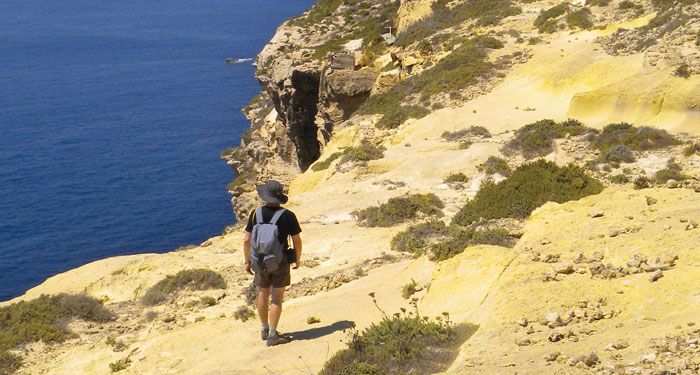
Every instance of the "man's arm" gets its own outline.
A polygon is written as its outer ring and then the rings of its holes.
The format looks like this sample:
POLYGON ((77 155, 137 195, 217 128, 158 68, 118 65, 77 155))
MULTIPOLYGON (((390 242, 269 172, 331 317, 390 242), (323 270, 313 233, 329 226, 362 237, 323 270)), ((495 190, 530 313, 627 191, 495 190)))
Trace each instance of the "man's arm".
POLYGON ((251 233, 246 231, 244 235, 243 245, 243 249, 245 261, 245 268, 248 273, 252 274, 250 267, 251 259, 250 259, 251 237, 251 233))
POLYGON ((302 250, 302 242, 301 238, 299 234, 292 236, 293 247, 294 247, 296 254, 296 260, 294 269, 298 269, 300 265, 302 250))

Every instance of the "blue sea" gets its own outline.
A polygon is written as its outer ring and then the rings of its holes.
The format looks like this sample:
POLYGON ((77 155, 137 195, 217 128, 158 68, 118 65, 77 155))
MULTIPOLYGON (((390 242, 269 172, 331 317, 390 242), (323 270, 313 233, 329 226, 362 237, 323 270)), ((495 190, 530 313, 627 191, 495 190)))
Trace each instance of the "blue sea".
POLYGON ((300 13, 311 5, 313 0, 172 0, 126 1, 82 0, 4 0, 0 1, 0 229, 0 301, 17 296, 51 276, 95 260, 118 255, 166 251, 220 234, 224 227, 235 222, 225 186, 234 174, 218 156, 225 147, 238 145, 241 134, 249 125, 239 110, 259 91, 251 64, 226 64, 225 57, 252 58, 259 52, 283 20, 300 13))

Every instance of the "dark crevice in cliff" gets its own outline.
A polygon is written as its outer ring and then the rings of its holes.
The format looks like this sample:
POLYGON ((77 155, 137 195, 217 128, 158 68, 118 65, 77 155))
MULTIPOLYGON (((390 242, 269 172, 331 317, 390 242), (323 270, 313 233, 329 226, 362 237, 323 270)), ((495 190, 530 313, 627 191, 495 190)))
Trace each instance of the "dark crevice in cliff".
POLYGON ((321 146, 318 139, 318 128, 315 122, 315 118, 318 111, 317 103, 318 103, 320 77, 318 72, 296 70, 292 72, 291 77, 280 84, 279 95, 272 95, 277 112, 282 118, 287 127, 287 131, 290 139, 295 145, 300 171, 305 171, 320 156, 321 146))

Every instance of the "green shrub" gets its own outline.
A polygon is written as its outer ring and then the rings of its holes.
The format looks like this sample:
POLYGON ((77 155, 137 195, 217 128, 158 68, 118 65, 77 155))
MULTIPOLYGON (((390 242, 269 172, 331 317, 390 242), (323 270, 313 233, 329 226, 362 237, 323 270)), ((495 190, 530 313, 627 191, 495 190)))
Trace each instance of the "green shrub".
POLYGON ((495 67, 487 59, 487 48, 483 46, 488 44, 488 40, 477 38, 473 39, 466 39, 459 47, 454 49, 450 54, 439 61, 432 67, 419 74, 406 79, 396 84, 389 90, 383 93, 372 95, 364 102, 357 111, 358 114, 393 114, 385 120, 389 124, 397 124, 398 120, 388 121, 396 118, 401 119, 401 114, 405 109, 400 110, 402 99, 411 97, 416 94, 420 94, 420 101, 426 101, 433 95, 443 93, 453 95, 475 83, 480 78, 485 77, 492 73, 495 67))
MULTIPOLYGON (((381 35, 385 32, 384 26, 390 24, 395 17, 399 5, 398 1, 389 0, 387 1, 377 1, 378 5, 372 12, 368 12, 366 3, 355 1, 345 1, 341 3, 349 7, 342 14, 346 22, 344 29, 351 31, 345 34, 328 39, 325 43, 316 47, 311 58, 318 60, 323 58, 332 52, 340 51, 343 44, 350 40, 363 39, 363 45, 366 55, 375 56, 381 53, 386 48, 386 44, 381 35)), ((320 3, 312 7, 309 13, 299 18, 290 21, 294 26, 311 27, 324 21, 331 21, 338 16, 336 4, 329 4, 335 0, 325 1, 322 12, 316 10, 320 3)))
POLYGON ((130 361, 127 357, 126 359, 121 359, 113 363, 110 363, 109 366, 111 372, 118 372, 126 369, 130 363, 130 361))
POLYGON ((593 23, 590 18, 591 17, 591 13, 590 9, 586 8, 582 8, 570 13, 566 17, 567 24, 571 28, 589 29, 593 27, 593 23))
POLYGON ((688 79, 691 75, 690 69, 688 64, 682 64, 675 69, 674 74, 675 76, 688 79))
POLYGON ((256 173, 252 170, 242 170, 236 177, 235 179, 230 182, 227 186, 227 191, 237 191, 241 190, 246 191, 252 191, 255 186, 249 182, 256 180, 256 173))
POLYGON ((446 183, 465 183, 469 181, 468 177, 463 173, 460 172, 456 173, 452 173, 449 175, 445 177, 443 181, 446 183))
POLYGON ((226 289, 226 283, 220 274, 207 269, 191 269, 181 271, 174 275, 168 275, 149 289, 144 295, 141 300, 144 305, 151 306, 159 304, 166 301, 170 295, 182 290, 195 290, 226 289))
POLYGON ((454 326, 448 321, 441 318, 431 319, 412 313, 407 314, 395 314, 391 318, 385 315, 381 322, 369 326, 363 332, 353 334, 347 348, 336 353, 327 361, 320 373, 322 375, 347 375, 370 374, 400 375, 407 374, 425 374, 441 372, 447 369, 455 359, 461 344, 473 334, 478 327, 472 325, 454 326))
POLYGON ((453 3, 448 6, 449 0, 438 0, 433 3, 431 15, 414 24, 397 36, 395 44, 400 47, 406 47, 416 42, 427 39, 436 33, 442 30, 459 25, 468 20, 477 20, 477 25, 493 25, 497 24, 504 18, 520 13, 520 9, 510 0, 472 0, 463 2, 453 3))
POLYGON ((666 183, 669 180, 682 181, 688 179, 688 176, 683 173, 679 167, 669 167, 664 169, 657 171, 655 175, 655 179, 657 183, 662 184, 666 183))
POLYGON ((563 138, 567 135, 574 136, 583 134, 593 131, 585 127, 581 122, 571 119, 558 123, 549 119, 535 122, 524 126, 516 131, 514 139, 504 146, 503 151, 508 152, 516 151, 521 153, 528 158, 547 155, 554 150, 554 140, 558 138, 563 138))
POLYGON ((496 174, 497 173, 503 176, 507 177, 511 175, 512 171, 510 167, 505 159, 494 156, 490 156, 484 163, 480 164, 477 168, 479 171, 488 175, 496 174))
POLYGON ((341 157, 344 154, 341 152, 335 152, 323 161, 318 161, 311 166, 312 171, 320 171, 324 170, 328 168, 332 162, 341 157))
POLYGON ((473 38, 473 42, 478 46, 483 48, 492 49, 499 49, 504 48, 504 43, 500 40, 492 36, 487 36, 483 35, 481 36, 477 36, 473 38))
POLYGON ((601 132, 591 136, 591 143, 592 147, 606 153, 616 146, 621 145, 627 146, 630 150, 643 151, 661 148, 679 144, 678 140, 664 130, 647 127, 635 127, 628 123, 609 124, 601 132))
POLYGON ((618 174, 610 177, 610 182, 614 184, 624 184, 629 182, 630 181, 628 176, 624 174, 618 174))
POLYGON ((413 87, 413 92, 421 94, 421 100, 425 100, 436 94, 445 93, 456 92, 469 86, 477 82, 478 78, 487 76, 493 71, 494 65, 487 60, 486 48, 479 44, 479 39, 473 39, 463 43, 450 54, 437 62, 435 66, 425 71, 421 74, 404 81, 408 85, 413 87))
POLYGON ((431 248, 430 260, 439 261, 448 259, 463 252, 469 246, 482 244, 506 247, 512 247, 515 243, 515 239, 504 229, 497 229, 477 230, 470 228, 463 229, 453 226, 449 237, 443 241, 436 244, 431 248))
POLYGON ((656 8, 660 10, 667 10, 672 8, 677 5, 685 6, 700 3, 700 1, 696 0, 652 0, 652 5, 656 8))
POLYGON ((36 299, 29 301, 23 301, 0 308, 0 369, 7 369, 9 374, 21 366, 21 357, 12 354, 7 351, 23 344, 40 341, 48 343, 64 341, 70 335, 66 322, 75 318, 87 321, 98 322, 107 322, 114 319, 114 314, 105 308, 100 301, 85 295, 58 294, 53 296, 43 295, 36 299))
POLYGON ((585 5, 596 6, 602 7, 603 6, 607 6, 610 4, 610 0, 586 0, 585 3, 585 5))
POLYGON ((290 20, 289 24, 294 26, 305 27, 312 26, 319 23, 332 15, 337 10, 339 6, 343 4, 343 0, 317 0, 315 4, 303 15, 290 20))
POLYGON ((415 256, 429 254, 429 259, 439 261, 444 260, 463 252, 465 248, 471 245, 484 244, 511 247, 515 244, 515 240, 506 230, 500 229, 477 230, 472 228, 462 228, 456 225, 446 226, 442 221, 434 220, 412 226, 394 236, 391 242, 392 250, 411 253, 415 256))
POLYGON ((559 167, 555 163, 541 160, 519 166, 509 178, 496 184, 492 181, 486 181, 473 199, 466 204, 453 219, 453 223, 460 225, 468 225, 482 218, 487 219, 510 218, 524 219, 536 208, 547 202, 552 201, 559 203, 578 199, 601 192, 604 186, 598 181, 586 175, 582 169, 574 165, 559 167))
POLYGON ((214 298, 210 296, 204 296, 200 298, 200 302, 205 306, 214 306, 217 304, 217 300, 214 298))
POLYGON ((689 157, 695 154, 700 154, 700 143, 693 143, 689 145, 683 150, 683 154, 688 157, 689 157))
POLYGON ((458 144, 458 148, 461 150, 464 150, 469 148, 473 143, 474 142, 468 141, 462 141, 458 144))
POLYGON ((648 188, 652 185, 650 181, 647 177, 643 176, 638 176, 634 181, 634 188, 637 190, 648 188))
POLYGON ((443 240, 448 236, 450 231, 446 225, 441 221, 437 220, 430 221, 414 225, 399 233, 392 238, 391 243, 391 248, 396 251, 413 253, 414 255, 419 256, 427 252, 432 244, 436 243, 443 240))
POLYGON ((363 162, 380 159, 384 157, 384 153, 385 149, 383 146, 376 146, 372 144, 365 140, 363 140, 358 146, 346 148, 343 152, 343 154, 340 160, 341 163, 350 162, 363 162))
POLYGON ((544 22, 540 27, 539 25, 538 31, 541 33, 546 33, 550 34, 556 32, 559 28, 560 27, 558 21, 554 19, 551 19, 544 22))
POLYGON ((402 298, 407 299, 417 292, 417 282, 411 278, 411 282, 410 282, 406 284, 402 287, 402 298))
POLYGON ((462 139, 469 136, 478 136, 486 138, 490 138, 491 136, 490 132, 485 127, 481 126, 472 126, 465 129, 461 129, 453 132, 447 131, 442 133, 441 137, 447 141, 452 142, 462 139))
POLYGON ((424 117, 430 113, 430 111, 422 106, 410 105, 398 106, 393 108, 386 112, 382 118, 377 122, 376 126, 381 129, 393 129, 398 127, 410 118, 419 119, 424 117))
POLYGON ((12 374, 20 368, 22 364, 22 359, 20 356, 4 351, 0 350, 0 374, 12 374))
POLYGON ((549 20, 557 18, 565 14, 569 9, 568 3, 564 2, 555 6, 542 11, 534 21, 534 26, 540 27, 545 24, 549 20))
POLYGON ((607 162, 618 163, 624 162, 629 163, 634 162, 636 159, 632 151, 627 145, 621 144, 622 145, 617 145, 608 150, 603 153, 600 160, 607 162))
MULTIPOLYGON (((658 42, 656 38, 651 37, 641 41, 638 41, 634 48, 635 48, 636 51, 642 51, 647 49, 652 46, 656 45, 658 42)), ((624 48, 624 44, 622 44, 620 48, 624 48)))
POLYGON ((430 193, 428 194, 416 194, 408 196, 391 198, 388 202, 378 206, 374 206, 359 210, 356 210, 351 213, 358 222, 359 225, 370 227, 389 227, 415 218, 419 212, 427 216, 438 217, 442 215, 443 202, 435 195, 430 193))
POLYGON ((624 10, 640 8, 641 7, 640 5, 628 0, 623 0, 619 5, 619 9, 623 9, 624 10))
POLYGON ((249 306, 245 305, 241 306, 239 306, 236 310, 233 315, 234 319, 239 320, 243 322, 245 322, 250 319, 255 315, 254 311, 249 306))

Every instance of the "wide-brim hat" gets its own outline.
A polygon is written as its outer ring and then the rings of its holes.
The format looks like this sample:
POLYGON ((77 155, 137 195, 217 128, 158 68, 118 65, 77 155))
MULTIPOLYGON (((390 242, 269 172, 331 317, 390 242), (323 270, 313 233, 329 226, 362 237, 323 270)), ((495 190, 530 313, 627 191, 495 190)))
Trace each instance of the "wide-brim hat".
POLYGON ((275 180, 269 180, 264 184, 256 185, 256 189, 261 199, 267 203, 280 204, 285 204, 288 200, 288 196, 284 195, 283 187, 281 183, 275 180))

